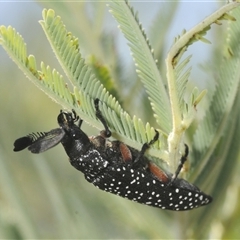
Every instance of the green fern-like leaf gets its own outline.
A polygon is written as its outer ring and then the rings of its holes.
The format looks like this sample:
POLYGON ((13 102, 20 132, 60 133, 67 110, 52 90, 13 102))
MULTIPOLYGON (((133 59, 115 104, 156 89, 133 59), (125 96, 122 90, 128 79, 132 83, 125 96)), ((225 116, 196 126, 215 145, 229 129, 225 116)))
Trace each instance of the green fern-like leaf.
POLYGON ((209 109, 206 113, 205 117, 199 126, 194 136, 194 141, 195 151, 201 153, 208 151, 212 152, 221 137, 226 126, 226 122, 228 121, 229 113, 232 108, 235 99, 239 91, 240 73, 239 65, 240 63, 240 47, 239 42, 240 34, 239 30, 240 28, 240 19, 239 17, 240 11, 239 7, 238 9, 234 10, 232 14, 237 20, 236 22, 231 22, 229 23, 227 40, 223 49, 232 49, 233 55, 224 56, 225 52, 224 53, 222 62, 221 66, 216 66, 219 72, 217 76, 217 86, 209 109), (212 147, 211 149, 207 148, 211 145, 212 147))
POLYGON ((171 118, 170 105, 168 97, 162 80, 154 58, 153 51, 148 40, 144 31, 138 19, 137 15, 129 5, 127 1, 123 2, 113 1, 109 4, 112 14, 120 25, 120 28, 129 42, 129 45, 132 52, 134 60, 136 64, 137 69, 137 73, 144 85, 149 95, 149 99, 151 103, 152 108, 155 113, 155 117, 160 127, 162 132, 168 135, 171 129, 171 118))
POLYGON ((56 70, 51 70, 50 66, 46 67, 42 62, 41 67, 41 71, 38 71, 36 67, 36 62, 35 57, 31 55, 27 56, 26 45, 22 37, 18 34, 14 28, 10 27, 6 28, 4 25, 0 27, 1 40, 1 44, 6 51, 12 59, 19 67, 31 81, 48 95, 53 97, 51 98, 66 107, 66 101, 70 106, 74 106, 74 99, 71 93, 67 87, 66 88, 65 82, 62 77, 56 70))

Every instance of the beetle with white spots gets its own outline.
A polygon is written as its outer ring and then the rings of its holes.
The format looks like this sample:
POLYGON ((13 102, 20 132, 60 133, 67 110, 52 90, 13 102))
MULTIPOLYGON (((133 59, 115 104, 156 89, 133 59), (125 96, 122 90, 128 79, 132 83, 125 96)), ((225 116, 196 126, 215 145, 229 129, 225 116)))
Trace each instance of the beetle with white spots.
POLYGON ((177 178, 182 166, 188 155, 188 148, 185 144, 186 149, 185 153, 180 160, 180 164, 175 174, 171 174, 164 171, 149 160, 144 154, 148 147, 158 139, 158 131, 152 142, 143 144, 141 152, 119 141, 109 141, 108 138, 112 135, 99 109, 99 101, 97 98, 94 103, 95 105, 97 118, 103 123, 105 130, 99 135, 95 137, 88 137, 81 129, 82 119, 76 124, 79 119, 74 110, 73 113, 61 111, 58 117, 58 123, 60 127, 45 133, 31 134, 16 140, 14 144, 14 151, 20 151, 27 147, 33 153, 41 153, 55 146, 59 143, 62 144, 70 160, 71 165, 83 173, 87 181, 93 184, 100 189, 120 196, 136 202, 164 209, 179 211, 192 209, 209 204, 212 200, 212 197, 199 190, 199 188, 191 184, 183 179, 177 178))

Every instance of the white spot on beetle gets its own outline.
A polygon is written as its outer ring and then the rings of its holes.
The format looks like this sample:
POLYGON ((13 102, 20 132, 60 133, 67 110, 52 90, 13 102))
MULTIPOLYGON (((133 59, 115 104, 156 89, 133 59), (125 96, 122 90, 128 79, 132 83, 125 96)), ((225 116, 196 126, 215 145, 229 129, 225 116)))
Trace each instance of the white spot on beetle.
POLYGON ((129 183, 132 184, 136 182, 135 178, 132 182, 129 183))

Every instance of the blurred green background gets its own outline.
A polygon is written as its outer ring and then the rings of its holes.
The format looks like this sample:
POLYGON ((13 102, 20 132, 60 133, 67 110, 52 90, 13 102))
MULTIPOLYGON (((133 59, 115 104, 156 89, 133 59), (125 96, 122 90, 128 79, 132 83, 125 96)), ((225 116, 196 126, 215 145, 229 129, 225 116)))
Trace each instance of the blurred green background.
MULTIPOLYGON (((29 133, 39 131, 49 131, 57 126, 56 117, 62 107, 55 103, 28 81, 0 46, 0 203, 0 239, 54 238, 59 239, 141 239, 165 239, 180 238, 184 235, 193 236, 192 229, 184 225, 186 218, 194 217, 194 212, 208 211, 211 205, 190 212, 180 213, 169 212, 137 204, 110 194, 100 191, 84 180, 82 174, 70 166, 66 155, 62 147, 58 146, 40 155, 34 155, 26 151, 16 153, 12 152, 14 140, 29 133)), ((119 56, 120 66, 115 62, 115 67, 119 67, 125 75, 121 79, 126 79, 132 73, 133 65, 127 45, 118 29, 115 21, 108 12, 104 3, 74 3, 0 2, 0 25, 12 25, 24 38, 27 43, 28 53, 36 56, 39 65, 40 60, 62 72, 38 22, 41 18, 41 12, 44 7, 51 7, 59 14, 69 30, 80 39, 80 47, 85 57, 94 54, 106 64, 111 64, 111 54, 104 56, 105 52, 100 52, 97 44, 100 40, 88 29, 84 29, 82 22, 84 18, 91 18, 97 10, 94 4, 98 4, 104 14, 102 26, 98 26, 93 18, 93 23, 109 36, 113 36, 113 43, 115 54, 119 56), (85 30, 89 35, 83 35, 85 30)), ((225 203, 212 218, 211 225, 205 226, 201 235, 206 238, 240 238, 239 228, 240 222, 240 206, 237 201, 239 197, 239 174, 235 174, 225 198, 221 200, 225 203)), ((220 4, 214 3, 185 3, 176 4, 176 13, 164 42, 163 60, 176 35, 181 33, 183 28, 188 29, 218 8, 220 4)), ((197 42, 189 51, 195 53, 191 63, 194 67, 191 76, 196 76, 192 79, 200 88, 211 87, 207 74, 202 71, 198 64, 207 61, 208 53, 214 52, 213 46, 197 42)), ((131 3, 134 8, 139 11, 140 20, 148 33, 156 14, 163 4, 159 2, 135 2, 131 3)), ((83 129, 90 135, 99 131, 84 124, 83 129)), ((127 93, 121 93, 122 97, 130 98, 123 84, 119 81, 120 90, 127 93)), ((213 30, 207 38, 211 39, 218 30, 213 30)), ((136 111, 128 109, 133 115, 139 109, 135 106, 136 111)), ((239 164, 235 171, 240 173, 239 164)), ((139 104, 142 98, 137 98, 139 104)))

